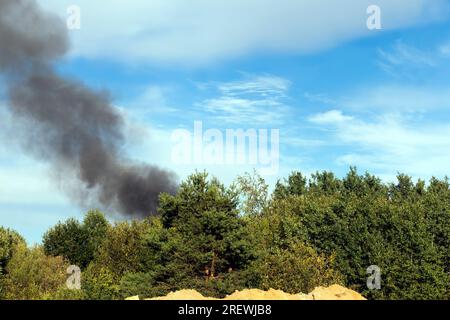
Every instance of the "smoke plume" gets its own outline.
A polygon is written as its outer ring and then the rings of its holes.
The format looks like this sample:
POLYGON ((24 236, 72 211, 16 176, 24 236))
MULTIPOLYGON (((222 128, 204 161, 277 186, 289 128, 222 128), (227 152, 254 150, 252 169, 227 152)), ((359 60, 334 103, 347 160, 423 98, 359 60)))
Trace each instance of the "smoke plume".
POLYGON ((124 119, 120 112, 112 106, 108 92, 96 92, 80 82, 73 79, 68 79, 57 74, 52 65, 65 55, 68 50, 68 38, 67 29, 63 21, 54 15, 42 11, 34 0, 0 0, 0 70, 7 82, 8 106, 15 122, 22 124, 20 138, 28 151, 34 156, 49 163, 55 176, 59 177, 59 184, 66 190, 71 189, 70 195, 74 200, 83 202, 84 197, 94 198, 95 205, 126 215, 145 216, 155 212, 159 193, 164 192, 174 193, 176 189, 176 178, 174 174, 154 166, 136 163, 123 156, 124 134, 124 119), (72 184, 75 179, 75 190, 72 184))

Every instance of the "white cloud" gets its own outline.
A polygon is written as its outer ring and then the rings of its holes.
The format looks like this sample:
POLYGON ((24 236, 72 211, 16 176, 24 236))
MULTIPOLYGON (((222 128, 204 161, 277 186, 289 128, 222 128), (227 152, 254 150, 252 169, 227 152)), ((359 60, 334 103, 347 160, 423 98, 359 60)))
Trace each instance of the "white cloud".
POLYGON ((225 95, 233 96, 252 95, 259 95, 265 97, 285 97, 288 90, 291 84, 288 80, 283 78, 269 75, 262 76, 255 76, 245 80, 220 84, 217 88, 225 95))
POLYGON ((269 75, 259 76, 253 76, 247 75, 245 80, 215 84, 216 88, 219 93, 217 97, 208 99, 196 104, 197 109, 211 115, 217 120, 231 123, 270 124, 278 124, 291 113, 291 108, 283 102, 288 96, 288 91, 291 83, 287 80, 279 77, 269 75))
POLYGON ((450 162, 450 141, 448 137, 450 133, 450 125, 446 123, 424 122, 417 124, 398 114, 384 114, 371 120, 354 119, 343 123, 335 123, 333 127, 333 134, 339 144, 351 147, 351 151, 337 158, 338 165, 354 165, 376 171, 387 176, 391 176, 399 171, 418 177, 428 178, 434 175, 441 176, 448 174, 447 169, 450 162))
POLYGON ((406 44, 401 41, 397 41, 391 51, 386 51, 379 48, 380 63, 387 66, 412 65, 418 66, 422 65, 430 67, 437 66, 434 57, 433 58, 434 52, 427 52, 406 44))
POLYGON ((350 109, 354 111, 365 111, 367 110, 379 112, 425 112, 435 110, 448 110, 450 107, 450 88, 445 86, 441 87, 433 87, 409 85, 401 85, 395 84, 393 85, 384 85, 371 88, 365 88, 347 98, 340 99, 339 105, 343 108, 350 109))
POLYGON ((327 112, 323 113, 316 114, 308 118, 309 121, 313 123, 320 124, 337 124, 349 121, 353 119, 353 117, 348 116, 344 115, 342 111, 338 110, 332 110, 327 112))
POLYGON ((142 118, 148 115, 162 113, 173 113, 177 111, 177 108, 170 106, 167 97, 173 92, 172 88, 168 87, 152 85, 146 88, 137 98, 127 103, 127 108, 135 117, 142 118))
MULTIPOLYGON (((72 54, 85 57, 107 57, 123 61, 140 61, 161 63, 202 64, 262 51, 289 53, 306 53, 331 47, 346 41, 373 34, 366 26, 367 15, 366 9, 374 0, 325 0, 321 1, 303 0, 230 0, 226 1, 194 0, 190 1, 180 0, 136 0, 125 3, 121 0, 95 1, 79 0, 75 3, 81 7, 81 29, 71 32, 74 43, 72 54)), ((423 23, 443 17, 448 13, 448 3, 444 0, 378 0, 377 4, 382 8, 383 30, 397 29, 423 23)), ((74 2, 70 0, 38 0, 47 8, 65 17, 67 7, 74 2)))
POLYGON ((422 48, 409 44, 404 43, 402 40, 398 40, 389 48, 378 49, 378 58, 376 62, 379 68, 395 78, 405 78, 408 80, 417 80, 422 79, 427 80, 433 72, 437 71, 448 63, 447 59, 450 57, 450 46, 448 42, 440 42, 432 44, 428 44, 426 48, 422 48))
POLYGON ((365 122, 351 125, 346 128, 341 128, 341 138, 346 142, 358 145, 367 151, 360 154, 360 158, 358 162, 366 163, 373 167, 386 169, 392 171, 404 171, 411 174, 424 177, 428 177, 431 175, 443 175, 448 174, 447 169, 450 162, 450 141, 448 137, 450 134, 450 126, 447 124, 433 124, 416 126, 412 126, 402 122, 398 119, 387 117, 372 123, 365 122))

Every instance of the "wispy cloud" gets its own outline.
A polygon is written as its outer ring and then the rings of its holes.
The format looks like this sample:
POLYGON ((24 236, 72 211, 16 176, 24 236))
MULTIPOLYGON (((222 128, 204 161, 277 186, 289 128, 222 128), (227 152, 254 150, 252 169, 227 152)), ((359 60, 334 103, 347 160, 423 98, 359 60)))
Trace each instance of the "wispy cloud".
POLYGON ((397 41, 392 49, 393 50, 388 51, 381 49, 378 50, 380 61, 383 65, 389 66, 412 65, 421 66, 421 65, 425 66, 432 67, 436 66, 436 62, 434 58, 434 52, 426 52, 410 45, 408 45, 401 41, 397 41))
POLYGON ((446 170, 450 161, 450 141, 448 137, 450 133, 450 125, 444 122, 439 123, 433 122, 424 122, 419 125, 410 122, 410 119, 398 113, 387 113, 372 119, 363 119, 355 117, 344 122, 330 122, 325 124, 333 128, 333 135, 339 144, 348 146, 351 150, 336 158, 338 164, 347 166, 353 165, 374 170, 382 174, 391 175, 401 171, 420 177, 429 177, 433 175, 441 176, 447 174, 446 170))
POLYGON ((430 87, 432 86, 426 86, 395 84, 364 88, 361 89, 347 97, 340 98, 340 105, 353 111, 391 112, 405 112, 414 113, 419 112, 421 113, 436 110, 444 110, 450 108, 450 87, 445 85, 430 87))
POLYGON ((138 97, 127 103, 127 107, 134 115, 142 117, 148 115, 152 114, 165 113, 172 113, 177 111, 177 108, 170 106, 167 97, 172 91, 171 88, 162 86, 152 85, 146 88, 138 97))
POLYGON ((450 82, 440 81, 440 84, 427 85, 423 85, 395 82, 385 83, 377 85, 366 86, 353 88, 352 90, 335 96, 331 96, 324 94, 312 95, 308 94, 304 96, 310 101, 328 109, 332 109, 332 114, 338 114, 337 110, 344 110, 363 113, 392 113, 401 112, 410 114, 425 113, 433 111, 442 111, 450 109, 450 82))
MULTIPOLYGON (((366 26, 366 9, 374 0, 327 0, 317 1, 295 0, 234 0, 222 1, 200 0, 193 1, 177 0, 134 0, 124 5, 122 0, 111 0, 102 5, 90 0, 79 0, 75 3, 82 8, 82 27, 73 36, 74 44, 73 55, 85 57, 108 58, 149 63, 174 63, 202 65, 226 59, 248 55, 262 50, 281 53, 307 53, 329 48, 350 40, 371 35, 366 26)), ((447 12, 448 4, 446 0, 377 0, 377 5, 383 8, 383 29, 388 30, 402 28, 435 20, 447 12)), ((65 17, 67 6, 73 4, 73 0, 38 0, 47 8, 65 17)))
POLYGON ((353 117, 344 115, 342 111, 338 110, 332 110, 322 113, 316 114, 312 116, 310 116, 308 120, 313 123, 320 124, 338 124, 342 123, 347 122, 353 119, 353 117))
POLYGON ((353 124, 346 128, 341 128, 341 136, 344 141, 357 145, 363 149, 358 153, 359 157, 353 165, 362 163, 371 168, 381 168, 388 172, 403 171, 417 176, 428 177, 431 175, 448 175, 447 166, 450 161, 450 140, 447 138, 450 133, 450 126, 447 124, 432 124, 417 126, 412 126, 395 118, 386 117, 373 123, 367 122, 362 122, 358 124, 353 124))
POLYGON ((261 124, 259 123, 272 124, 280 123, 281 120, 289 116, 292 108, 284 102, 288 97, 288 92, 290 85, 289 80, 275 76, 266 75, 262 76, 248 76, 243 80, 216 84, 215 87, 219 95, 216 97, 207 99, 196 104, 197 109, 203 111, 219 120, 232 123, 261 124))
POLYGON ((286 97, 286 94, 291 84, 289 80, 280 77, 268 75, 264 75, 262 76, 253 76, 248 79, 240 81, 219 84, 218 88, 224 95, 229 96, 256 96, 267 97, 273 99, 286 97))
POLYGON ((385 72, 389 75, 397 79, 401 78, 409 80, 430 79, 430 72, 435 72, 440 68, 448 64, 448 59, 450 56, 450 45, 448 41, 439 41, 432 44, 428 44, 426 48, 421 47, 410 43, 408 44, 398 39, 392 46, 385 48, 378 48, 378 57, 376 64, 385 72))

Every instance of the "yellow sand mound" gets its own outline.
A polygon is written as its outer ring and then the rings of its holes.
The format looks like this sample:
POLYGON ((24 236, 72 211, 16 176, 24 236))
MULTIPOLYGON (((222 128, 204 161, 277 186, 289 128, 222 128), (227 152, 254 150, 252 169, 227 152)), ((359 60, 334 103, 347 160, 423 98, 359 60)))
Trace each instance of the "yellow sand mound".
MULTIPOLYGON (((267 291, 263 291, 258 289, 248 289, 236 292, 224 298, 224 300, 367 300, 361 295, 354 291, 338 285, 333 285, 329 287, 319 287, 315 289, 308 295, 300 293, 301 294, 289 294, 279 290, 271 289, 267 291)), ((213 298, 206 297, 194 290, 181 290, 179 291, 170 293, 166 296, 152 299, 153 300, 217 300, 213 298)), ((129 300, 139 300, 139 296, 137 296, 126 299, 129 300)))
POLYGON ((308 295, 300 294, 292 294, 286 293, 280 290, 269 289, 268 291, 264 291, 257 289, 246 289, 248 290, 238 291, 226 297, 225 296, 225 300, 307 300, 308 295))
POLYGON ((309 295, 313 300, 367 300, 363 296, 356 292, 352 290, 346 288, 339 285, 333 285, 329 287, 319 287, 312 291, 309 295))
POLYGON ((172 292, 167 295, 167 296, 150 299, 153 300, 205 300, 214 299, 205 297, 201 294, 195 290, 179 290, 181 291, 172 292))

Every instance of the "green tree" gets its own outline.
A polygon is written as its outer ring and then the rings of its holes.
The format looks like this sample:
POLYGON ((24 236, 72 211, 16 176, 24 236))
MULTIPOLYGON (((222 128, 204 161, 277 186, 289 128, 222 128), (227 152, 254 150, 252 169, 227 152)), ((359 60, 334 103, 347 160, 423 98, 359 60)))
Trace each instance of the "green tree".
POLYGON ((285 291, 292 294, 301 293, 310 293, 315 287, 322 286, 327 286, 341 283, 342 279, 339 273, 333 269, 333 257, 329 258, 324 255, 320 255, 312 248, 300 242, 292 242, 286 249, 274 248, 266 252, 256 264, 256 268, 260 283, 259 287, 266 290, 271 288, 285 291))
POLYGON ((325 172, 317 172, 311 176, 311 179, 309 183, 309 188, 311 192, 319 194, 331 195, 336 194, 340 192, 342 187, 342 181, 340 180, 331 172, 323 171, 325 172))
POLYGON ((12 230, 0 227, 0 275, 3 273, 9 261, 12 257, 15 247, 20 244, 25 245, 25 241, 22 236, 21 236, 16 232, 12 230))
POLYGON ((91 263, 82 274, 82 279, 81 283, 82 287, 83 295, 86 299, 91 300, 114 300, 124 298, 120 296, 119 279, 115 273, 108 268, 97 264, 91 263))
POLYGON ((125 297, 139 296, 141 298, 149 298, 159 296, 163 296, 167 294, 170 290, 166 290, 157 284, 155 282, 154 276, 152 272, 146 273, 141 272, 137 273, 128 273, 123 276, 121 280, 119 285, 120 291, 120 296, 125 297))
POLYGON ((291 196, 300 196, 306 194, 308 186, 307 185, 307 180, 300 172, 294 171, 289 175, 288 179, 283 182, 279 180, 276 185, 273 195, 274 198, 277 199, 285 198, 291 196))
POLYGON ((138 272, 142 270, 143 242, 144 237, 149 226, 149 222, 145 219, 144 221, 120 222, 109 228, 105 239, 99 248, 97 256, 93 263, 109 270, 114 274, 116 279, 119 280, 125 273, 132 272, 138 272))
POLYGON ((4 280, 5 290, 5 298, 13 300, 31 300, 44 299, 64 286, 67 278, 66 273, 68 265, 61 257, 52 257, 46 256, 42 247, 37 246, 29 249, 24 245, 20 243, 16 248, 14 253, 6 268, 7 274, 4 280))
POLYGON ((435 178, 432 178, 429 184, 427 191, 424 196, 423 204, 425 209, 426 214, 427 228, 433 239, 440 256, 442 257, 444 268, 447 274, 450 274, 450 195, 450 187, 448 179, 439 180, 435 178))
POLYGON ((186 181, 182 183, 177 194, 173 196, 166 194, 161 196, 159 210, 164 228, 169 229, 168 237, 172 239, 171 243, 175 247, 170 260, 166 263, 166 267, 173 270, 177 269, 182 270, 193 279, 200 279, 213 280, 224 276, 232 270, 236 271, 245 267, 252 258, 252 253, 244 227, 245 221, 239 217, 238 206, 238 194, 235 189, 226 187, 215 178, 209 179, 207 173, 198 173, 189 177, 186 181))
POLYGON ((76 265, 80 267, 85 267, 87 255, 86 251, 88 240, 81 224, 76 219, 69 219, 63 223, 60 222, 45 233, 43 239, 43 246, 46 254, 56 257, 57 256, 61 256, 68 260, 72 264, 76 265))
POLYGON ((268 186, 265 181, 255 170, 252 174, 248 173, 238 177, 236 183, 236 188, 240 195, 240 203, 239 208, 241 212, 245 215, 256 215, 260 214, 264 211, 268 204, 268 186))
POLYGON ((82 266, 84 266, 91 262, 94 258, 102 244, 105 240, 110 226, 103 213, 97 210, 90 210, 84 218, 82 228, 84 232, 87 239, 86 248, 86 259, 82 266))
POLYGON ((88 212, 85 217, 83 223, 81 223, 75 219, 69 219, 63 223, 61 222, 46 232, 43 238, 43 246, 46 254, 53 256, 62 256, 72 264, 76 265, 83 269, 92 261, 99 247, 105 238, 109 225, 103 213, 96 210, 88 212))
POLYGON ((352 171, 341 181, 329 173, 315 174, 307 192, 302 196, 276 200, 270 208, 271 229, 277 227, 280 231, 275 239, 285 246, 288 239, 294 237, 304 241, 322 255, 335 256, 334 268, 343 275, 344 283, 371 298, 388 299, 442 299, 449 296, 448 250, 449 233, 448 222, 449 203, 448 186, 433 180, 427 190, 421 181, 414 184, 411 178, 405 175, 399 175, 397 184, 383 185, 379 179, 369 175, 357 176, 356 169, 352 171), (368 290, 366 283, 367 278, 366 269, 373 264, 379 266, 382 271, 382 290, 368 290), (286 219, 289 223, 275 223, 279 217, 286 219))
POLYGON ((21 236, 16 232, 12 230, 0 227, 0 298, 1 300, 5 293, 4 283, 4 279, 6 272, 6 268, 14 253, 15 249, 18 245, 26 245, 25 241, 22 236, 21 236))
POLYGON ((292 293, 307 293, 317 286, 324 286, 343 282, 343 278, 335 268, 334 255, 319 254, 315 248, 308 243, 307 232, 304 228, 301 221, 296 214, 291 211, 299 207, 297 201, 302 201, 303 196, 291 197, 284 200, 276 200, 273 207, 263 215, 250 220, 247 225, 248 231, 252 236, 252 246, 256 252, 258 257, 252 264, 248 273, 248 286, 266 289, 272 288, 279 289, 292 293))

